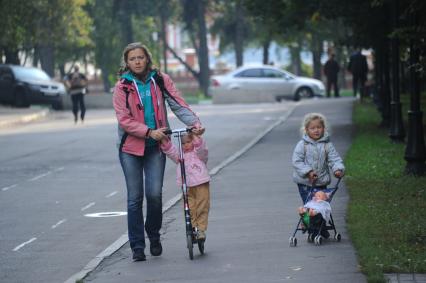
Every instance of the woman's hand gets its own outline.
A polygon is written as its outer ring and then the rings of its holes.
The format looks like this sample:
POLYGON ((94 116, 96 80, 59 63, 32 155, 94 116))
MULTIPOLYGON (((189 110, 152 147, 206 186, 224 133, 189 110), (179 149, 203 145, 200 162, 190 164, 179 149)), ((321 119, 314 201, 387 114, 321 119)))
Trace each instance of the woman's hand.
POLYGON ((194 126, 191 130, 192 133, 198 136, 202 135, 205 131, 205 128, 200 126, 194 126))
POLYGON ((149 136, 150 137, 157 141, 160 141, 166 138, 168 136, 163 132, 165 131, 169 128, 166 127, 162 127, 164 128, 161 128, 153 130, 150 131, 149 136))

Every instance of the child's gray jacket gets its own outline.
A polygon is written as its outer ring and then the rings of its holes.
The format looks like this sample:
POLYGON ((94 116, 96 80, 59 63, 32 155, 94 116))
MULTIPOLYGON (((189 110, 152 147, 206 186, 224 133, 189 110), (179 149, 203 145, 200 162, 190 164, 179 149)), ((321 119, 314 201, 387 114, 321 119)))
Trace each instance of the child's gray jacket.
POLYGON ((331 181, 330 172, 333 173, 338 170, 344 171, 345 168, 342 160, 334 146, 330 141, 329 135, 326 133, 322 138, 316 141, 312 140, 309 136, 305 134, 302 139, 297 144, 294 150, 292 158, 292 162, 294 170, 293 177, 294 182, 308 186, 312 186, 307 175, 312 170, 316 172, 318 176, 315 186, 325 186, 329 185, 331 181))

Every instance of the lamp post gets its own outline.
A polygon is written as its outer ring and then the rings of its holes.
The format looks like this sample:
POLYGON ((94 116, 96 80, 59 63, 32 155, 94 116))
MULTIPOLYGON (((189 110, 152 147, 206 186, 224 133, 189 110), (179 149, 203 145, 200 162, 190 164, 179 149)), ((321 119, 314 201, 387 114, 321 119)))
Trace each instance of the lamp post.
MULTIPOLYGON (((389 135, 393 142, 404 142, 405 133, 402 118, 402 112, 400 100, 400 91, 399 68, 400 61, 399 46, 399 39, 395 36, 391 39, 392 59, 392 87, 390 108, 391 112, 390 118, 391 116, 389 135)), ((399 14, 398 16, 399 0, 392 0, 392 7, 391 9, 392 27, 394 31, 399 27, 398 20, 399 14)))
MULTIPOLYGON (((426 151, 424 137, 422 116, 423 116, 420 105, 420 81, 417 67, 419 63, 419 49, 415 41, 414 36, 412 36, 410 40, 410 54, 409 61, 410 79, 409 83, 410 95, 410 109, 408 112, 408 139, 404 157, 407 162, 406 167, 406 173, 418 176, 424 175, 426 170, 425 159, 426 161, 426 151)), ((417 14, 415 10, 411 16, 410 22, 413 29, 417 24, 417 14)))

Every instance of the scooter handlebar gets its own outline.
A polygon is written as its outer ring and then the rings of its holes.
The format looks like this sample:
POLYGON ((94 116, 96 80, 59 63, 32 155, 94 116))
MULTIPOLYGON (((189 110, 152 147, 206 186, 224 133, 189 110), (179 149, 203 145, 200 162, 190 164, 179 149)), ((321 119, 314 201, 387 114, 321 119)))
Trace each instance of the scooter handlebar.
POLYGON ((181 133, 190 132, 193 130, 190 128, 180 128, 178 129, 166 129, 168 130, 164 131, 164 134, 168 134, 166 135, 181 133))

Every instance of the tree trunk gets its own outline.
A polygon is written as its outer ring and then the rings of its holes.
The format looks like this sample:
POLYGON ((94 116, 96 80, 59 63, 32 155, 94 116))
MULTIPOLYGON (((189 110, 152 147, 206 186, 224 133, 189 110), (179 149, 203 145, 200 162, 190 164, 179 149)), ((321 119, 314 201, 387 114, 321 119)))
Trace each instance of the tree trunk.
POLYGON ((20 62, 18 54, 18 50, 14 50, 7 48, 4 49, 5 59, 5 64, 9 64, 20 65, 20 62))
POLYGON ((166 30, 167 26, 166 15, 164 8, 163 6, 160 12, 161 29, 161 33, 160 37, 162 42, 163 64, 163 69, 166 74, 168 72, 167 63, 167 49, 166 45, 167 41, 167 35, 166 30))
POLYGON ((321 55, 323 50, 322 45, 322 40, 315 34, 313 34, 312 41, 312 45, 313 65, 313 74, 314 78, 321 80, 321 55))
POLYGON ((265 40, 263 44, 263 64, 269 64, 269 49, 271 41, 268 39, 269 40, 265 40))
POLYGON ((207 41, 207 32, 205 20, 205 0, 199 0, 198 5, 197 18, 199 30, 199 40, 200 42, 199 49, 200 82, 200 86, 203 93, 207 98, 208 95, 209 77, 210 73, 209 66, 208 50, 207 41))
POLYGON ((52 45, 41 45, 43 46, 39 46, 39 52, 41 67, 47 74, 53 78, 55 74, 54 73, 54 49, 52 45))
POLYGON ((237 1, 236 6, 235 14, 236 18, 235 37, 234 42, 236 61, 236 66, 239 67, 243 65, 243 48, 244 36, 243 32, 244 20, 244 13, 241 1, 237 1))
POLYGON ((299 76, 301 75, 301 62, 300 53, 301 49, 299 44, 297 43, 293 43, 295 44, 290 45, 291 64, 291 72, 299 76))
POLYGON ((125 40, 125 44, 124 45, 134 42, 133 35, 133 30, 131 21, 132 7, 130 7, 129 2, 128 0, 122 0, 118 3, 120 3, 120 10, 118 14, 119 16, 120 27, 122 32, 123 38, 125 40))

